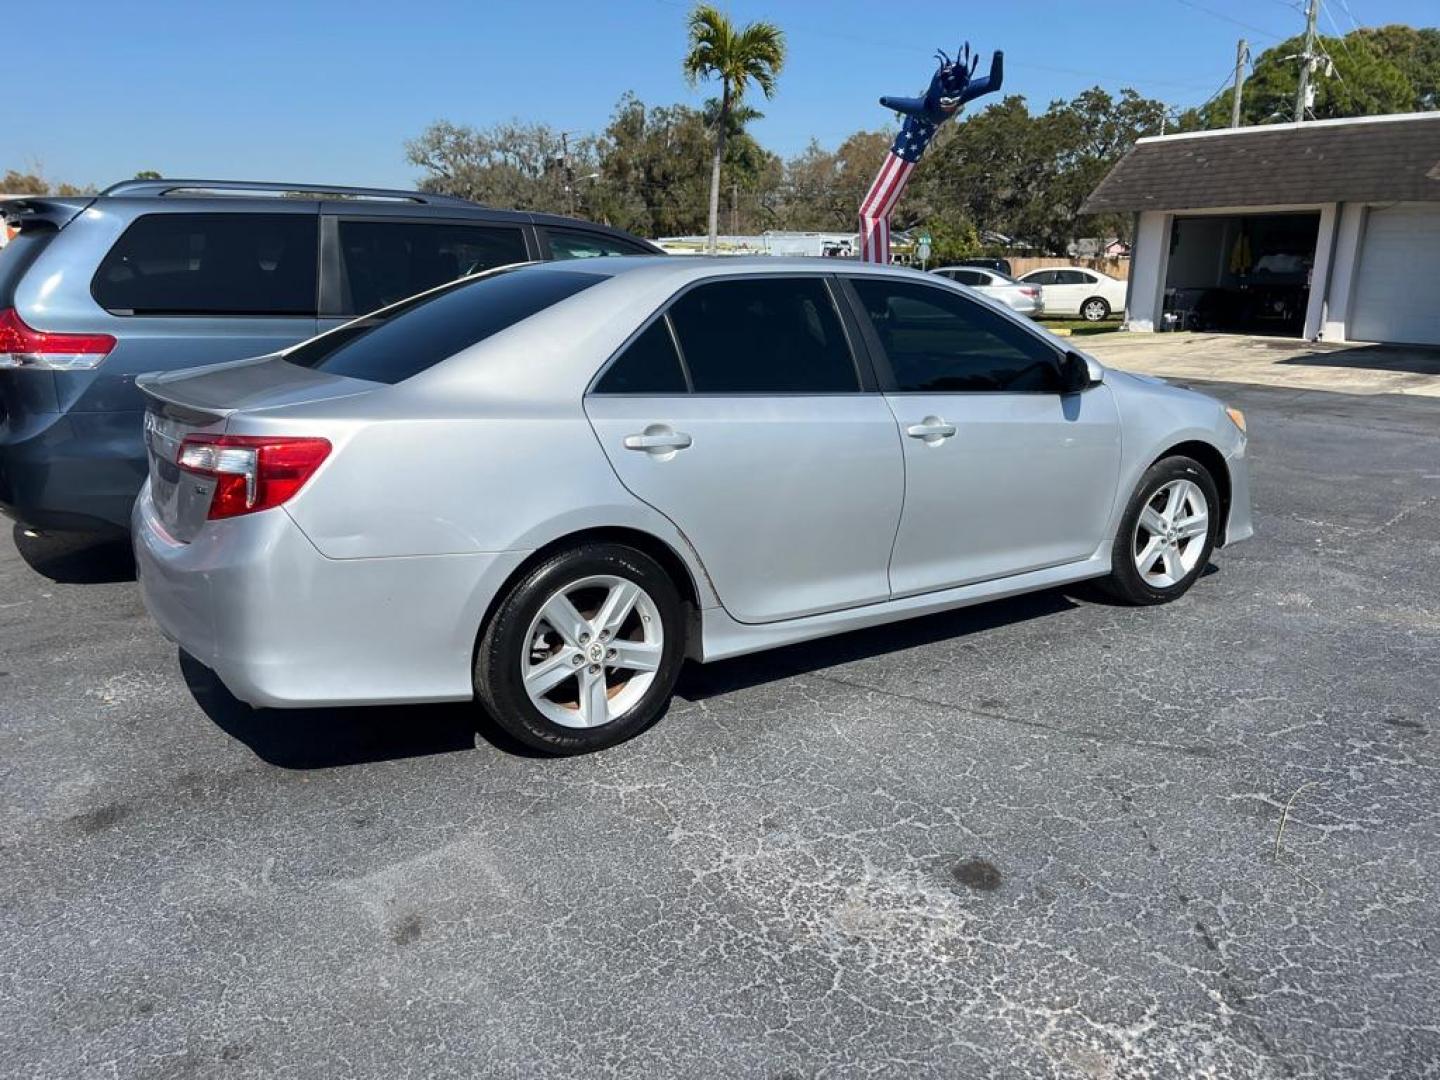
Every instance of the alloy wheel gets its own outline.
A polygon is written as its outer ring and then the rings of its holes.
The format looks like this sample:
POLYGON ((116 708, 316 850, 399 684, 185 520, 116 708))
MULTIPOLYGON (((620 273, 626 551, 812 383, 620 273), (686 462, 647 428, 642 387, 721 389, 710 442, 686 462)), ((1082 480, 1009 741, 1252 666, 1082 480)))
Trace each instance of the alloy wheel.
POLYGON ((584 577, 555 591, 536 614, 526 636, 527 650, 520 660, 523 685, 531 702, 550 721, 569 728, 595 728, 619 719, 638 704, 655 679, 664 652, 664 630, 659 610, 651 596, 635 582, 613 574, 584 577))
POLYGON ((1194 570, 1205 548, 1209 529, 1209 507, 1205 494, 1198 485, 1188 479, 1179 479, 1160 486, 1146 503, 1137 521, 1132 542, 1132 549, 1135 565, 1143 581, 1152 588, 1163 589, 1175 586, 1194 570))

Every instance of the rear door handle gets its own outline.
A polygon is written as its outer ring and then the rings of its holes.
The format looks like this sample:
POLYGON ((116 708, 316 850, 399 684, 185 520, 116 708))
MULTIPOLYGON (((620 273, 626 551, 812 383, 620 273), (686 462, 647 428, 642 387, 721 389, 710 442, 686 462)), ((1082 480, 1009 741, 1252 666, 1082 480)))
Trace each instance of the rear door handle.
POLYGON ((626 449, 660 453, 672 452, 687 448, 692 445, 692 438, 688 433, 648 428, 644 433, 627 435, 622 442, 626 449))
POLYGON ((958 432, 955 425, 934 416, 928 416, 919 423, 906 427, 906 435, 912 438, 922 439, 932 444, 953 436, 958 432))

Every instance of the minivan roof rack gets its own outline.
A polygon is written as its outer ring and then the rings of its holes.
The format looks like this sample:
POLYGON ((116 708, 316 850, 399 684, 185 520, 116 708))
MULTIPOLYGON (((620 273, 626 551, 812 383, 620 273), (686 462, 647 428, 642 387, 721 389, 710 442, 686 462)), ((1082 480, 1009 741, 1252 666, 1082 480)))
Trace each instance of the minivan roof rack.
POLYGON ((399 201, 430 205, 477 206, 474 202, 455 196, 414 191, 335 185, 256 181, 188 179, 167 179, 126 180, 112 185, 100 192, 100 197, 158 197, 179 195, 232 194, 256 194, 281 196, 292 193, 339 196, 345 198, 399 201))

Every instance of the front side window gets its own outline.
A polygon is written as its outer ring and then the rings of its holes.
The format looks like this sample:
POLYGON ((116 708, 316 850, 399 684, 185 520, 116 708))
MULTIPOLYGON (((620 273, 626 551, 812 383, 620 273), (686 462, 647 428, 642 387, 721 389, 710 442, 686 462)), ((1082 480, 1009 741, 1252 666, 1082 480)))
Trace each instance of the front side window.
POLYGON ((359 314, 375 311, 413 295, 457 279, 505 265, 527 261, 529 257, 521 230, 515 227, 426 222, 341 220, 338 226, 342 260, 342 314, 359 314))
POLYGON ((897 392, 1059 392, 1058 354, 1050 346, 1005 316, 953 292, 907 282, 859 278, 851 279, 888 359, 897 392))
POLYGON ((652 251, 638 244, 625 241, 611 236, 577 230, 551 229, 541 230, 549 245, 551 258, 557 260, 655 254, 652 251))
POLYGON ((767 275, 746 280, 711 282, 692 289, 675 302, 669 312, 695 392, 721 394, 782 393, 833 394, 860 390, 857 370, 828 286, 822 278, 787 278, 767 275))
POLYGON ((393 384, 410 377, 511 326, 606 279, 606 275, 577 272, 564 272, 540 266, 504 270, 378 311, 296 347, 283 356, 288 362, 348 377, 393 384))
POLYGON ((947 272, 947 276, 958 283, 971 286, 980 286, 988 283, 986 276, 979 271, 969 270, 956 270, 947 272))
POLYGON ((315 316, 317 308, 317 217, 312 214, 264 214, 230 213, 176 214, 146 214, 133 222, 103 259, 92 282, 92 295, 101 306, 114 314, 135 315, 315 316))
POLYGON ((1038 271, 1024 276, 1021 280, 1028 284, 1042 286, 1052 285, 1056 283, 1056 274, 1052 271, 1038 271))

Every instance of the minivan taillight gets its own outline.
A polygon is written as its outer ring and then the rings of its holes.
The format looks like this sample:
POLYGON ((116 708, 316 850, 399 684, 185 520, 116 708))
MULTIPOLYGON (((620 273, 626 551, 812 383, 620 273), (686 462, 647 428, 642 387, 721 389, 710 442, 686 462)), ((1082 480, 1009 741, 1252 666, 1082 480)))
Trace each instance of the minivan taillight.
POLYGON ((29 368, 41 370, 87 370, 97 367, 115 346, 116 338, 106 334, 78 334, 38 331, 25 324, 13 308, 0 309, 0 368, 29 368))
POLYGON ((183 440, 177 462, 179 468, 192 474, 214 478, 217 482, 207 516, 211 520, 233 517, 279 506, 301 489, 331 452, 331 443, 323 438, 278 436, 190 435, 183 440))

